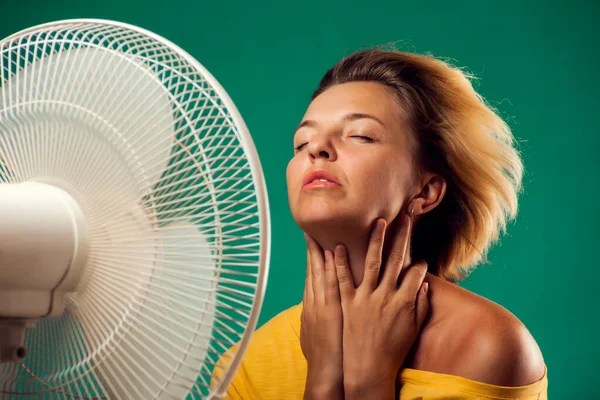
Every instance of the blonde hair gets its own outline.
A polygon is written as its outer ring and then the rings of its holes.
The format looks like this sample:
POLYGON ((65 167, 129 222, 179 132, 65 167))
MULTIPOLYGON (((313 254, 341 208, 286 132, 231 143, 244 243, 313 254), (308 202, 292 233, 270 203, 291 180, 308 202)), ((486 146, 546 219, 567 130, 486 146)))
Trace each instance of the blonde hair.
POLYGON ((407 115, 409 126, 416 136, 415 158, 420 167, 444 176, 447 183, 447 192, 440 204, 421 218, 414 228, 412 253, 413 259, 422 259, 428 262, 430 272, 449 281, 457 281, 465 277, 485 256, 488 249, 506 229, 507 222, 516 217, 523 170, 523 166, 509 127, 473 88, 469 75, 441 60, 429 56, 397 51, 369 50, 353 54, 343 59, 326 73, 313 95, 313 99, 332 86, 348 82, 359 81, 377 82, 393 89, 407 115))

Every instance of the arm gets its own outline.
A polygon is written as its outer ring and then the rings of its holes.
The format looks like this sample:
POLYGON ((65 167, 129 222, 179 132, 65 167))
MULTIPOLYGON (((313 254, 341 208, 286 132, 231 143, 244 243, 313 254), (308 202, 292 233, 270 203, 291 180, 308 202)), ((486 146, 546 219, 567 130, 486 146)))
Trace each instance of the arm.
POLYGON ((304 396, 304 400, 340 400, 344 399, 342 352, 342 312, 337 277, 333 260, 333 253, 329 250, 324 252, 313 238, 307 237, 307 269, 304 295, 303 299, 304 305, 301 320, 300 342, 303 353, 307 361, 308 370, 304 396))

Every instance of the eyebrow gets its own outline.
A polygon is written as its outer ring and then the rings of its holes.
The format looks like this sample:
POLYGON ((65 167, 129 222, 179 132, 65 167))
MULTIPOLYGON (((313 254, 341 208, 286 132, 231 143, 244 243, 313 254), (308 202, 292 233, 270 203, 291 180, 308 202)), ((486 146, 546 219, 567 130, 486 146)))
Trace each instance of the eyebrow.
MULTIPOLYGON (((361 119, 371 119, 379 123, 380 125, 385 126, 381 120, 375 116, 370 114, 360 113, 350 113, 345 115, 342 119, 344 121, 353 121, 361 119)), ((300 123, 296 129, 295 128, 294 135, 300 129, 304 127, 314 127, 318 124, 313 120, 305 120, 300 123)))

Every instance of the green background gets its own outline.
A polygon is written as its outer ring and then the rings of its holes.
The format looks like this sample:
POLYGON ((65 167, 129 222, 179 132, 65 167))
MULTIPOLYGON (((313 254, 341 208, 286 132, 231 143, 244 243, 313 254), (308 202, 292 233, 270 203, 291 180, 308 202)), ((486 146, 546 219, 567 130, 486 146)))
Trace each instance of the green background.
POLYGON ((520 200, 521 209, 517 222, 509 227, 509 234, 490 252, 490 263, 477 269, 463 285, 513 311, 528 327, 542 348, 549 371, 550 399, 594 398, 598 395, 596 362, 600 357, 598 266, 600 193, 597 154, 600 149, 598 118, 600 83, 598 76, 600 34, 596 25, 600 8, 595 1, 391 1, 316 1, 288 2, 216 1, 137 1, 107 0, 103 2, 0 0, 0 38, 34 24, 68 18, 107 18, 134 24, 155 32, 178 44, 205 65, 229 92, 251 130, 266 176, 271 207, 273 243, 268 288, 260 323, 301 300, 304 275, 304 241, 288 210, 285 176, 286 165, 293 152, 292 135, 322 74, 342 56, 361 48, 399 41, 399 48, 451 58, 480 77, 478 89, 507 118, 521 144, 526 168, 525 191, 520 200))

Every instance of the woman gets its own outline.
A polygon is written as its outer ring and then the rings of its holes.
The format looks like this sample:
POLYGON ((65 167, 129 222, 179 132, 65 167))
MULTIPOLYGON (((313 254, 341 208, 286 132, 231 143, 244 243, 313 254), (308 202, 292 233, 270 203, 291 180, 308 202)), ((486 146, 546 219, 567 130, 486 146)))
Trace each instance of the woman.
POLYGON ((232 398, 251 399, 386 399, 546 399, 547 383, 545 364, 538 346, 522 323, 504 308, 456 285, 481 259, 515 214, 523 169, 508 126, 482 101, 463 72, 431 57, 407 53, 375 50, 356 53, 342 60, 325 74, 294 136, 294 155, 287 168, 288 196, 292 214, 307 238, 307 275, 303 302, 279 314, 256 332, 227 394, 232 398))

